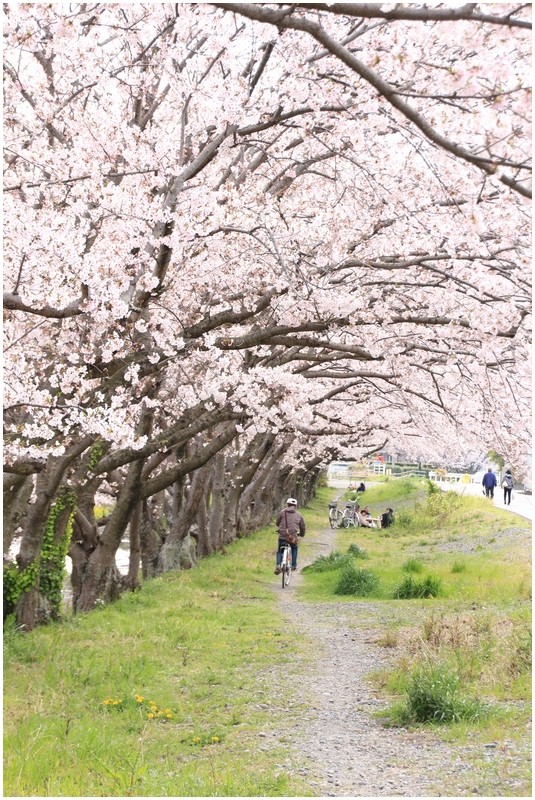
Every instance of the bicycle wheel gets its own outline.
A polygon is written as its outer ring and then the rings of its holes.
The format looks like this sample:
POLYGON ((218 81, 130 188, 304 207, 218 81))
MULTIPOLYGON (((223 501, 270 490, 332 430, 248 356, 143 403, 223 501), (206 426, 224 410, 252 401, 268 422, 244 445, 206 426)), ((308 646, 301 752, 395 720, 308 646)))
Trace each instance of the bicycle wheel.
POLYGON ((283 574, 284 576, 284 580, 283 584, 284 586, 288 586, 290 582, 292 573, 291 566, 289 558, 288 560, 283 574))
POLYGON ((332 512, 334 511, 330 511, 329 514, 329 521, 331 529, 334 529, 336 526, 336 518, 335 513, 332 512))
POLYGON ((350 521, 348 516, 344 514, 343 518, 342 519, 342 526, 347 529, 349 527, 350 521))
POLYGON ((284 547, 282 552, 281 573, 281 577, 282 587, 283 589, 287 585, 286 580, 286 573, 288 557, 288 550, 284 547))

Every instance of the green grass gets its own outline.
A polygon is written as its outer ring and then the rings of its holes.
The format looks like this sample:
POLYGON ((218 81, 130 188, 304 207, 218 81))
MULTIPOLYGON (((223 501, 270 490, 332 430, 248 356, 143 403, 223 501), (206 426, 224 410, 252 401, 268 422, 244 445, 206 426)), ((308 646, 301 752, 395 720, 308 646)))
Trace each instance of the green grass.
POLYGON ((466 695, 461 689, 459 673, 448 664, 425 663, 413 670, 407 683, 405 703, 394 707, 392 715, 402 725, 414 723, 427 723, 442 724, 463 721, 474 722, 486 716, 488 711, 485 705, 476 699, 466 695))
MULTIPOLYGON (((383 628, 378 630, 377 646, 390 648, 394 659, 389 667, 370 676, 378 691, 392 701, 388 712, 378 714, 387 725, 432 726, 435 736, 470 745, 467 757, 476 771, 480 795, 503 796, 504 775, 496 773, 491 761, 476 757, 489 741, 518 755, 510 770, 515 779, 512 795, 530 796, 529 735, 531 703, 531 578, 529 525, 524 519, 490 506, 482 497, 462 497, 453 493, 428 495, 425 484, 416 479, 384 484, 367 492, 365 500, 375 517, 388 505, 394 507, 396 523, 384 532, 360 528, 334 531, 334 546, 344 553, 354 542, 369 555, 366 564, 380 580, 372 596, 375 610, 380 600, 383 628), (441 591, 433 598, 394 599, 396 589, 405 581, 420 585, 429 579, 441 591)), ((370 598, 335 595, 341 569, 320 575, 307 574, 301 595, 310 601, 367 603, 370 598)))
POLYGON ((377 485, 367 489, 365 493, 350 492, 346 495, 352 499, 357 499, 361 506, 377 507, 381 506, 381 511, 385 510, 382 506, 389 506, 394 507, 394 502, 405 499, 415 491, 421 492, 425 490, 425 481, 415 479, 401 478, 399 479, 388 479, 383 481, 377 485))
POLYGON ((377 591, 379 587, 379 581, 376 575, 372 571, 360 568, 353 565, 350 565, 343 568, 339 574, 337 583, 334 590, 336 595, 349 595, 361 597, 373 596, 377 591))
MULTIPOLYGON (((432 574, 441 585, 440 602, 447 602, 453 605, 472 601, 506 603, 529 600, 531 596, 531 572, 527 548, 518 545, 499 548, 500 533, 513 526, 527 529, 526 520, 490 506, 484 498, 460 496, 453 492, 428 495, 425 481, 418 479, 394 479, 366 491, 366 501, 375 517, 388 505, 394 508, 396 524, 384 531, 364 528, 337 529, 333 534, 333 546, 344 554, 353 543, 367 552, 367 566, 378 576, 380 584, 373 596, 386 601, 394 597, 407 572, 420 570, 432 574), (460 555, 459 550, 469 545, 471 550, 460 555)), ((336 574, 309 574, 300 590, 303 599, 325 602, 339 602, 341 598, 333 593, 338 580, 336 574)), ((319 522, 326 528, 326 510, 319 522)), ((427 603, 439 602, 428 597, 427 603)))
MULTIPOLYGON (((4 663, 4 793, 13 796, 300 796, 314 793, 285 762, 293 755, 283 738, 258 737, 285 729, 276 675, 304 670, 313 656, 310 644, 291 631, 291 637, 275 603, 273 570, 276 534, 271 526, 200 563, 193 571, 169 574, 145 584, 139 592, 123 596, 117 604, 23 635, 6 629, 4 663)), ((397 654, 393 668, 374 676, 379 690, 404 704, 411 678, 426 658, 453 671, 468 695, 491 701, 492 712, 485 720, 452 722, 440 735, 481 741, 526 740, 531 684, 531 636, 529 551, 518 545, 500 549, 500 532, 511 526, 526 527, 525 521, 490 507, 482 498, 462 498, 462 503, 427 508, 425 488, 421 481, 392 480, 366 492, 366 501, 375 513, 390 505, 410 520, 388 529, 388 538, 376 530, 358 528, 331 532, 333 545, 345 555, 354 542, 369 555, 365 564, 381 581, 372 596, 383 604, 386 629, 382 642, 397 654), (441 580, 444 594, 438 598, 393 600, 393 592, 407 574, 402 565, 413 559, 423 564, 422 577, 430 573, 441 580), (459 554, 458 541, 483 548, 459 554)), ((334 569, 306 573, 298 596, 321 602, 369 602, 368 598, 334 595, 342 571, 334 569)), ((300 547, 300 560, 317 538, 316 531, 328 528, 327 504, 334 491, 324 488, 306 513, 307 535, 300 547)), ((364 564, 352 555, 354 567, 364 564)))
POLYGON ((344 554, 335 550, 325 556, 320 556, 313 562, 309 565, 303 568, 303 573, 320 573, 340 569, 338 568, 349 566, 353 561, 353 557, 348 553, 344 554))
POLYGON ((273 593, 273 568, 276 535, 272 526, 251 537, 233 543, 224 554, 213 555, 192 571, 169 574, 146 583, 139 592, 125 595, 114 605, 23 635, 6 627, 4 674, 4 793, 15 796, 282 796, 311 794, 295 773, 280 766, 289 753, 281 740, 267 751, 257 733, 285 727, 278 682, 266 670, 276 663, 282 675, 296 670, 307 658, 305 645, 293 631, 290 642, 273 593))
POLYGON ((402 566, 402 570, 406 572, 421 573, 423 570, 423 565, 421 561, 415 558, 411 558, 404 562, 402 566))
POLYGON ((442 594, 442 585, 440 580, 434 576, 428 575, 420 581, 416 580, 408 574, 394 592, 394 596, 401 599, 424 598, 437 597, 442 594))

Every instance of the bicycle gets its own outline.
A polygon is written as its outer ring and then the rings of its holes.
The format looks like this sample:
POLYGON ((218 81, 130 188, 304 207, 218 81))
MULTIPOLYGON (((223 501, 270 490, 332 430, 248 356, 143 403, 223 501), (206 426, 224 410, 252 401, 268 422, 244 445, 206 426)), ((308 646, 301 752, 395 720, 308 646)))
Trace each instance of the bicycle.
POLYGON ((334 529, 339 527, 341 523, 343 516, 342 512, 338 509, 336 501, 329 503, 329 521, 331 529, 334 529))
POLYGON ((342 517, 342 527, 347 528, 351 525, 355 527, 359 525, 358 519, 356 513, 356 509, 352 503, 346 503, 346 505, 342 517))
POLYGON ((280 549, 282 553, 282 558, 280 566, 281 571, 282 589, 289 585, 291 579, 292 571, 291 565, 292 559, 292 553, 290 544, 287 542, 281 545, 280 549))

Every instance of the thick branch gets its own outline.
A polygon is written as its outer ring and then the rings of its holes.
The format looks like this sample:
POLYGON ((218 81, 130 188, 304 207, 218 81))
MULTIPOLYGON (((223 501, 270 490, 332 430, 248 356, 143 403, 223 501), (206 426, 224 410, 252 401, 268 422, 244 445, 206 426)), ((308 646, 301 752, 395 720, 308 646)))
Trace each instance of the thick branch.
POLYGON ((327 4, 323 3, 299 3, 299 8, 305 8, 310 10, 327 12, 331 14, 370 19, 401 20, 429 22, 427 21, 451 21, 462 20, 487 23, 511 27, 519 27, 531 30, 531 23, 527 20, 515 18, 508 14, 501 16, 480 13, 477 9, 477 3, 468 3, 457 8, 451 6, 446 8, 413 7, 398 3, 395 7, 384 11, 381 3, 356 4, 346 3, 327 4))
MULTIPOLYGON (((215 3, 217 7, 236 13, 254 20, 274 25, 280 28, 287 28, 306 32, 368 83, 395 108, 422 131, 427 138, 439 147, 461 159, 476 166, 488 175, 495 175, 501 162, 478 156, 444 136, 434 129, 427 119, 398 96, 396 89, 356 57, 333 38, 318 24, 304 17, 294 18, 291 14, 295 7, 278 11, 258 5, 225 3, 215 3)), ((509 176, 496 175, 499 180, 525 197, 532 198, 531 190, 509 176)))
POLYGON ((18 295, 10 293, 4 293, 3 298, 3 305, 4 309, 19 311, 55 319, 62 319, 80 315, 84 312, 80 309, 81 299, 70 304, 63 309, 56 309, 50 306, 46 305, 40 308, 35 308, 24 303, 18 295))

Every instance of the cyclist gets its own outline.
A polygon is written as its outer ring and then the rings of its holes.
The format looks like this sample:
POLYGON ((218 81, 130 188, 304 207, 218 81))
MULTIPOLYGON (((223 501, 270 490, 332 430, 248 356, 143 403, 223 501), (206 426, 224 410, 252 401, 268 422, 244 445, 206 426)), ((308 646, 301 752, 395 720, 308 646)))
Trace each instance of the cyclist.
POLYGON ((297 570, 298 536, 304 537, 306 528, 304 520, 302 516, 297 510, 297 501, 293 498, 288 498, 285 508, 280 511, 277 517, 276 521, 278 536, 278 545, 277 549, 275 574, 280 574, 281 570, 280 568, 282 557, 281 546, 287 542, 291 544, 292 560, 292 570, 297 570))

